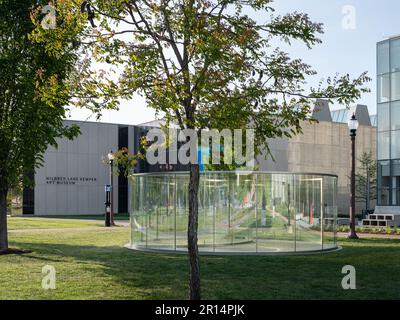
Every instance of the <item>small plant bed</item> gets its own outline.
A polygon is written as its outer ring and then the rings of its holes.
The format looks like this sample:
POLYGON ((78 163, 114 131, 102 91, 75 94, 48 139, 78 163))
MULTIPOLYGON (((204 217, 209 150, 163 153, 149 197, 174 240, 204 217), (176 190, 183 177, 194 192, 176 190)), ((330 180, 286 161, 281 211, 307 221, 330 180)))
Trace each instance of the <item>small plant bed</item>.
MULTIPOLYGON (((400 228, 388 228, 370 227, 356 227, 356 231, 357 233, 374 234, 396 235, 400 235, 400 228)), ((339 226, 337 230, 339 232, 349 232, 350 230, 349 226, 339 226)))

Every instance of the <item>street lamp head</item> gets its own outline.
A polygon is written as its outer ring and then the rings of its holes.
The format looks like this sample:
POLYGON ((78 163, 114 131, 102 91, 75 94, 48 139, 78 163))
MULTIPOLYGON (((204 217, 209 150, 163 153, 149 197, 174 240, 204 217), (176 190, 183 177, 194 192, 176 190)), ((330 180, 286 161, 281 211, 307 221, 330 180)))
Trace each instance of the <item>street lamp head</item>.
POLYGON ((112 151, 111 149, 107 156, 109 161, 113 161, 115 156, 114 155, 112 151))
POLYGON ((352 116, 349 120, 348 123, 348 127, 350 131, 351 135, 355 135, 356 132, 359 126, 359 123, 355 116, 354 112, 352 116))

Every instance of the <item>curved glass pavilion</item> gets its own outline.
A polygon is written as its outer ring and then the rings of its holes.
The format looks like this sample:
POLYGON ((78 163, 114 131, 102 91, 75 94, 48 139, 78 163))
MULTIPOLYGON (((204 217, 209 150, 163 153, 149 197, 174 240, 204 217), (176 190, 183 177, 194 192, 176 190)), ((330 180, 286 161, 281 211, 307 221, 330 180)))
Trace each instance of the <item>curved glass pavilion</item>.
MULTIPOLYGON (((336 209, 337 177, 332 175, 253 172, 217 172, 211 171, 200 174, 198 237, 199 251, 207 253, 286 253, 331 250, 336 248, 336 209)), ((130 176, 131 190, 131 226, 132 230, 130 248, 142 250, 169 251, 187 251, 188 195, 189 172, 174 172, 172 173, 158 173, 136 174, 130 176)))

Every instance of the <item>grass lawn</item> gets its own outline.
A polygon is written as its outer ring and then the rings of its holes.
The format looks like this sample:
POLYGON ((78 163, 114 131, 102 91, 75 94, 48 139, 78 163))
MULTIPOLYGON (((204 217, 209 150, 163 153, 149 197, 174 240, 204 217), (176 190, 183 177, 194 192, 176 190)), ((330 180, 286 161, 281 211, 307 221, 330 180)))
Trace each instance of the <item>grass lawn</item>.
MULTIPOLYGON (((92 222, 87 221, 71 220, 73 224, 67 226, 63 232, 10 232, 10 243, 12 247, 31 250, 30 254, 0 256, 0 299, 185 299, 187 295, 187 259, 185 255, 172 255, 137 252, 122 248, 129 241, 130 233, 129 228, 69 230, 69 226, 80 227, 92 222), (41 288, 42 274, 42 267, 48 264, 53 265, 57 272, 57 290, 46 291, 41 288)), ((356 242, 341 239, 340 243, 345 250, 319 255, 277 257, 265 256, 239 256, 201 257, 202 287, 204 299, 385 299, 400 299, 400 240, 364 239, 356 242), (357 273, 357 290, 341 290, 342 267, 348 264, 355 266, 357 273)), ((16 226, 21 222, 10 219, 10 225, 16 226)), ((43 221, 43 226, 49 226, 49 221, 43 221)), ((57 229, 62 224, 57 221, 57 229)), ((32 228, 40 228, 36 225, 32 228)))
MULTIPOLYGON (((105 219, 104 213, 99 215, 68 215, 62 216, 64 215, 51 216, 47 216, 45 217, 52 218, 58 218, 72 220, 95 220, 104 221, 105 219)), ((129 214, 121 213, 119 213, 114 215, 114 220, 117 221, 129 221, 130 218, 129 214)))
POLYGON ((104 224, 100 221, 93 221, 77 220, 54 218, 44 218, 38 217, 32 218, 10 217, 8 219, 8 230, 44 229, 52 229, 75 228, 98 227, 104 224))

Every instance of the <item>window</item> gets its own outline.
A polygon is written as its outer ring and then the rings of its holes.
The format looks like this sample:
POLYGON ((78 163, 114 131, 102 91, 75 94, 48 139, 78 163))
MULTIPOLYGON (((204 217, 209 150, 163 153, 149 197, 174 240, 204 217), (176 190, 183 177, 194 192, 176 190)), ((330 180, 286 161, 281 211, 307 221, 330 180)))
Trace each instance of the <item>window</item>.
POLYGON ((391 171, 392 179, 392 205, 400 205, 400 160, 392 160, 392 173, 391 171))
POLYGON ((394 159, 400 158, 400 130, 395 130, 397 131, 392 131, 391 142, 391 158, 394 159))
POLYGON ((345 110, 344 112, 344 110, 340 110, 338 113, 338 118, 337 116, 338 122, 343 122, 343 118, 345 110))
POLYGON ((390 132, 379 132, 378 135, 378 160, 383 160, 390 159, 390 132))
POLYGON ((400 72, 396 72, 391 74, 391 101, 400 100, 400 72))
POLYGON ((379 104, 378 107, 378 130, 379 132, 384 131, 389 131, 390 129, 390 112, 389 103, 384 103, 386 104, 379 104))
POLYGON ((378 161, 378 186, 381 187, 389 187, 390 185, 390 161, 388 160, 384 161, 378 161))
POLYGON ((380 43, 377 45, 378 65, 378 74, 390 73, 389 72, 389 60, 390 62, 389 55, 389 40, 385 42, 380 43))
POLYGON ((378 205, 389 205, 390 195, 389 197, 390 187, 390 161, 378 161, 377 170, 378 168, 378 205))
MULTIPOLYGON (((392 176, 395 177, 400 178, 400 160, 392 160, 392 176)), ((396 185, 399 189, 400 187, 400 183, 397 183, 396 185)))
POLYGON ((371 115, 370 118, 371 124, 373 127, 377 127, 377 115, 371 115))
POLYGON ((400 101, 395 102, 391 103, 391 111, 390 116, 391 130, 399 130, 400 128, 400 101))
POLYGON ((387 188, 381 188, 383 189, 378 189, 378 205, 385 206, 389 205, 389 189, 387 188))
POLYGON ((400 70, 400 39, 396 39, 391 41, 391 47, 390 51, 391 61, 391 71, 394 72, 399 72, 400 70))
POLYGON ((392 189, 392 205, 397 206, 399 206, 400 204, 400 188, 396 188, 398 189, 392 189))
POLYGON ((390 98, 390 76, 389 74, 385 74, 387 75, 378 76, 378 103, 382 103, 389 102, 390 98))

